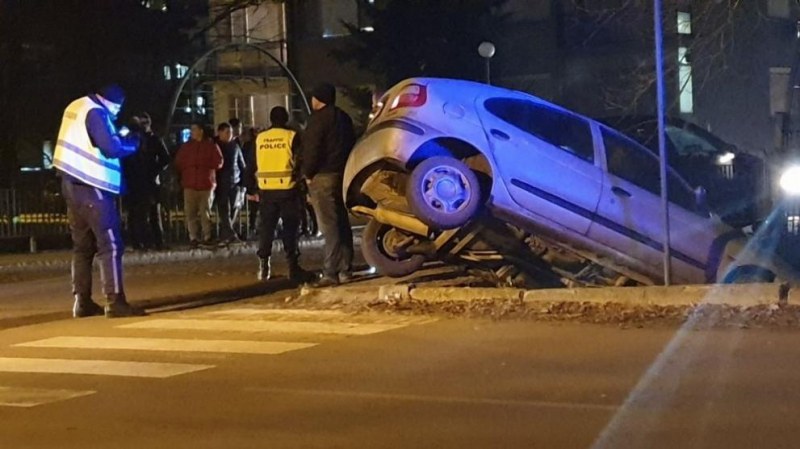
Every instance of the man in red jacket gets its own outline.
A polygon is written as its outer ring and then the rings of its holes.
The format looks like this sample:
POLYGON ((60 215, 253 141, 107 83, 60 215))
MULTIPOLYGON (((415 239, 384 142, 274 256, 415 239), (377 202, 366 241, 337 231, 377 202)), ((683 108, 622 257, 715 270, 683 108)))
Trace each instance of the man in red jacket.
POLYGON ((206 136, 203 124, 194 122, 191 127, 191 139, 181 146, 176 155, 175 164, 181 179, 181 184, 184 190, 184 210, 186 223, 191 245, 195 247, 200 245, 198 228, 202 228, 203 244, 212 244, 210 213, 213 202, 213 192, 216 186, 216 173, 223 165, 223 158, 220 148, 211 140, 211 136, 206 136))

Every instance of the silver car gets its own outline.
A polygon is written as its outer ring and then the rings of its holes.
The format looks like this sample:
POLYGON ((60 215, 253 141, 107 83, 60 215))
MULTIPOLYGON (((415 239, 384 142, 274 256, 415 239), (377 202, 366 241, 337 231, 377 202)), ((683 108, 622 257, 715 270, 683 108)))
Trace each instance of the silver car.
MULTIPOLYGON (((649 150, 607 126, 528 94, 461 80, 419 78, 402 81, 387 92, 378 103, 369 126, 350 156, 344 176, 344 200, 353 213, 371 216, 361 244, 366 260, 384 274, 399 277, 416 271, 427 258, 453 259, 508 271, 509 265, 571 285, 605 285, 651 284, 659 282, 663 271, 662 241, 663 233, 658 159, 649 150)), ((673 281, 679 283, 770 281, 788 271, 782 264, 764 256, 755 245, 749 245, 743 233, 724 224, 704 207, 701 194, 673 171, 669 173, 669 187, 673 281)))

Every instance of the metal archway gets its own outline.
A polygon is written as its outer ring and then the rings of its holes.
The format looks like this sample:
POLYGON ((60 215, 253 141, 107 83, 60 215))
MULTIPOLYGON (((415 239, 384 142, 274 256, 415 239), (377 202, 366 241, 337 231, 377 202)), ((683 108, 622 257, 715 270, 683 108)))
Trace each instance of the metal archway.
POLYGON ((164 130, 168 133, 172 126, 173 118, 180 96, 188 81, 192 79, 198 67, 203 63, 211 56, 217 53, 234 50, 254 50, 266 56, 279 66, 282 70, 289 78, 300 95, 307 115, 311 115, 311 109, 305 93, 297 79, 291 70, 286 65, 265 49, 254 44, 246 43, 228 43, 212 48, 199 57, 195 61, 189 68, 175 90, 170 101, 170 108, 167 113, 167 117, 164 130))

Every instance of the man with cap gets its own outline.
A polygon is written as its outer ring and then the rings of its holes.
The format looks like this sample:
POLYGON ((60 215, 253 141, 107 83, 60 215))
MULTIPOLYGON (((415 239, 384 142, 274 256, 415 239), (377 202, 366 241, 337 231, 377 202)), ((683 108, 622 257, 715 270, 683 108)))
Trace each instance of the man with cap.
POLYGON ((249 166, 246 181, 250 199, 258 199, 261 218, 259 233, 259 244, 257 253, 259 260, 258 280, 266 281, 272 277, 270 260, 275 232, 279 218, 283 224, 282 238, 288 267, 289 278, 297 283, 308 279, 309 273, 302 269, 299 263, 299 252, 298 243, 300 220, 300 192, 297 182, 299 178, 297 168, 298 137, 296 132, 288 128, 289 114, 285 107, 277 106, 270 111, 270 128, 258 134, 255 149, 255 163, 249 166))
POLYGON ((319 226, 325 240, 325 250, 323 275, 317 285, 324 286, 336 285, 352 278, 353 237, 347 213, 342 196, 342 178, 346 162, 355 142, 352 119, 343 111, 335 106, 336 96, 335 87, 324 82, 313 89, 311 102, 313 111, 303 138, 303 161, 301 165, 302 174, 307 183, 312 203, 315 209, 319 226))
POLYGON ((104 314, 110 318, 144 315, 144 311, 127 303, 123 287, 122 257, 124 250, 120 229, 120 217, 116 199, 124 189, 120 159, 132 155, 139 144, 136 134, 127 136, 127 128, 117 129, 114 122, 125 100, 125 93, 118 85, 109 85, 92 94, 73 101, 64 112, 54 156, 54 165, 62 177, 62 191, 68 207, 68 213, 73 243, 72 276, 72 288, 74 297, 73 316, 77 318, 104 314), (99 261, 103 292, 107 300, 105 309, 92 300, 92 267, 95 256, 99 261))

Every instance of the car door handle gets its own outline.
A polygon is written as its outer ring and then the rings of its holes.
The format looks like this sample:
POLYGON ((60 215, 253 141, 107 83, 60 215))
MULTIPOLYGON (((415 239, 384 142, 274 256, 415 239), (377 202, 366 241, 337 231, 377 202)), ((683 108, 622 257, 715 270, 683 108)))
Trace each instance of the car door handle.
POLYGON ((491 129, 490 134, 494 137, 501 140, 510 140, 510 136, 507 134, 499 130, 495 129, 491 129))
POLYGON ((611 188, 612 192, 618 196, 627 197, 631 197, 632 195, 630 192, 622 188, 615 186, 611 188))

